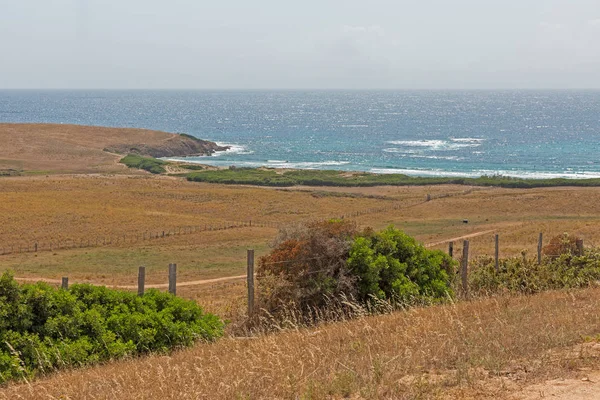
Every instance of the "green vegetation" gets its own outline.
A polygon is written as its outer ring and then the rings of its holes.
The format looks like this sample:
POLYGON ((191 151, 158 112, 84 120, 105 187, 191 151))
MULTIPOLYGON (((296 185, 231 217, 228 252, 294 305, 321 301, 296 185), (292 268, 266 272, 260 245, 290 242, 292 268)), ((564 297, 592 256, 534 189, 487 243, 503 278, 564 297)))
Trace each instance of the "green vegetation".
POLYGON ((191 135, 184 133, 179 133, 180 136, 183 137, 190 139, 197 142, 202 142, 202 140, 195 137, 191 135))
POLYGON ((452 296, 452 292, 450 288, 451 280, 454 275, 454 261, 446 254, 438 250, 428 250, 413 238, 393 227, 389 227, 383 231, 357 237, 352 244, 348 260, 348 265, 357 279, 359 299, 366 301, 371 298, 390 299, 404 303, 426 300, 427 301, 452 296))
POLYGON ((223 321, 210 314, 205 314, 197 304, 156 290, 150 290, 142 297, 135 294, 89 285, 74 285, 68 290, 56 289, 44 283, 18 285, 10 274, 4 273, 0 279, 0 383, 13 379, 26 378, 65 367, 86 365, 108 360, 152 352, 164 352, 178 347, 189 346, 198 340, 213 340, 223 335, 223 321))
POLYGON ((292 229, 282 230, 271 253, 259 260, 258 274, 261 293, 259 297, 260 306, 271 315, 286 314, 291 306, 301 313, 309 314, 317 310, 329 307, 338 299, 352 299, 360 306, 383 300, 389 304, 402 305, 435 301, 453 295, 451 286, 454 275, 454 261, 442 252, 426 249, 414 239, 393 227, 377 233, 369 229, 359 232, 354 223, 340 220, 331 220, 300 225, 292 229))
POLYGON ((120 160, 120 163, 127 165, 130 168, 135 168, 145 170, 154 174, 160 174, 166 172, 164 166, 168 164, 167 162, 153 158, 149 157, 144 157, 134 154, 129 154, 120 160))
POLYGON ((507 292, 531 294, 547 290, 570 288, 577 288, 589 286, 600 281, 600 252, 596 249, 590 249, 581 255, 577 255, 577 249, 575 245, 576 238, 569 235, 563 234, 552 239, 549 245, 544 248, 545 255, 539 265, 537 258, 528 258, 524 251, 521 256, 499 260, 499 270, 496 272, 494 259, 487 257, 476 259, 469 274, 469 287, 474 294, 485 295, 507 292))
POLYGON ((22 171, 20 171, 12 169, 0 169, 0 177, 9 176, 18 176, 22 174, 22 171))
POLYGON ((484 176, 476 178, 422 177, 412 177, 401 174, 377 174, 356 172, 350 173, 341 171, 323 170, 295 170, 279 172, 274 169, 235 168, 231 169, 214 170, 191 173, 186 176, 189 181, 228 184, 243 184, 263 186, 274 186, 287 187, 299 185, 318 186, 342 186, 349 187, 388 186, 455 184, 477 186, 489 186, 511 188, 528 188, 566 186, 600 186, 600 179, 566 179, 562 178, 548 179, 525 179, 500 176, 484 176))
MULTIPOLYGON (((202 171, 206 169, 207 168, 203 165, 196 165, 188 163, 187 163, 179 165, 183 168, 194 171, 202 171)), ((183 175, 186 176, 188 175, 183 175)))

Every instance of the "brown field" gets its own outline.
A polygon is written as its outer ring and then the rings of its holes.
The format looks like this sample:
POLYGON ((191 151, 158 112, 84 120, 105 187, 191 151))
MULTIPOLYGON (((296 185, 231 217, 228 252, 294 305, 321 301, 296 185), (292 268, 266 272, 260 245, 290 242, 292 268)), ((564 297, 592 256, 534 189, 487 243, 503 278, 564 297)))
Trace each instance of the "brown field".
MULTIPOLYGON (((179 282, 239 275, 245 273, 245 251, 254 247, 258 256, 266 253, 278 229, 257 226, 215 231, 189 232, 189 227, 222 226, 233 222, 281 224, 289 224, 316 218, 331 218, 354 212, 373 210, 353 219, 361 226, 379 228, 394 224, 425 243, 446 250, 448 240, 455 239, 455 253, 460 255, 462 236, 470 239, 471 257, 493 254, 493 234, 500 234, 501 256, 517 255, 524 249, 534 256, 539 232, 544 232, 546 239, 566 231, 583 237, 589 246, 600 242, 600 233, 596 228, 600 212, 600 188, 489 189, 477 188, 466 194, 463 186, 352 188, 317 188, 280 189, 191 183, 179 178, 144 175, 82 175, 2 178, 0 189, 0 212, 3 228, 0 234, 0 253, 11 252, 0 256, 0 270, 13 270, 17 277, 58 279, 68 275, 72 282, 83 281, 112 285, 135 285, 138 265, 146 265, 148 284, 166 283, 166 268, 169 263, 178 263, 179 282), (454 195, 424 202, 427 193, 454 195), (161 235, 164 230, 167 237, 149 240, 150 235, 161 235), (82 245, 86 247, 64 250, 57 247, 82 245), (39 243, 40 252, 32 252, 34 243, 39 243)), ((209 304, 223 305, 225 299, 215 302, 212 290, 203 285, 180 290, 182 294, 209 304)), ((227 292, 242 295, 243 282, 219 283, 216 287, 226 286, 227 292)), ((220 311, 210 306, 210 311, 220 311)))
POLYGON ((173 138, 175 135, 164 132, 140 129, 109 128, 72 125, 38 124, 11 124, 1 123, 0 128, 0 169, 12 169, 21 170, 29 174, 123 172, 128 169, 124 166, 117 163, 122 156, 105 152, 104 148, 126 143, 145 143, 149 145, 159 145, 173 138))
MULTIPOLYGON (((66 126, 50 130, 52 139, 42 140, 45 125, 4 125, 0 131, 0 169, 10 165, 42 175, 0 178, 0 271, 11 270, 20 278, 57 280, 66 275, 73 282, 90 282, 109 285, 135 285, 138 266, 145 264, 148 284, 165 284, 168 263, 177 263, 179 283, 244 275, 246 250, 254 247, 258 256, 265 254, 278 229, 258 224, 281 225, 360 212, 354 220, 362 227, 382 228, 393 223, 429 246, 446 250, 448 240, 455 240, 455 254, 460 254, 462 237, 470 240, 471 257, 493 254, 493 234, 500 234, 501 257, 535 252, 539 231, 546 239, 566 231, 584 238, 587 247, 600 244, 600 188, 499 189, 445 185, 426 187, 324 188, 280 189, 191 183, 180 178, 153 176, 117 165, 118 156, 102 152, 102 148, 125 135, 147 135, 139 130, 102 130, 112 133, 92 145, 89 140, 91 128, 66 126), (190 227, 220 227, 252 220, 254 225, 214 231, 190 231, 190 227), (19 139, 1 136, 12 129, 20 131, 19 139), (41 251, 31 251, 37 242, 41 251), (427 193, 435 198, 426 203, 427 193)), ((252 339, 229 339, 174 354, 120 362, 84 370, 60 373, 27 385, 1 389, 0 398, 445 398, 506 397, 538 390, 536 386, 524 387, 559 377, 580 379, 585 368, 599 371, 597 344, 581 345, 585 337, 600 334, 599 315, 600 291, 594 289, 564 293, 548 293, 532 297, 491 299, 416 310, 252 339)), ((235 280, 178 286, 178 295, 199 301, 207 310, 232 319, 244 314, 244 281, 235 280)), ((159 132, 142 137, 160 141, 166 135, 159 132)))
POLYGON ((600 314, 600 289, 587 289, 570 292, 550 292, 528 297, 504 297, 417 309, 385 315, 248 339, 224 339, 214 344, 200 344, 191 349, 164 356, 153 356, 61 373, 26 384, 9 386, 0 392, 0 399, 343 399, 492 399, 497 398, 530 399, 543 398, 544 393, 563 393, 557 399, 591 399, 600 388, 596 380, 600 353, 598 338, 600 314))

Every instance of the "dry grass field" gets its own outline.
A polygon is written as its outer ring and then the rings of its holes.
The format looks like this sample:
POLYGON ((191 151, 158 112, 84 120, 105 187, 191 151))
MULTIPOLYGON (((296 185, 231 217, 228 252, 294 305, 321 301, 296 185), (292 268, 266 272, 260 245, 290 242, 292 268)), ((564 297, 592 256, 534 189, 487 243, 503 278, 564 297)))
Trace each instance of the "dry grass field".
MULTIPOLYGON (((59 279, 66 275, 72 280, 117 285, 134 285, 138 265, 146 265, 148 284, 166 283, 166 266, 173 262, 178 263, 179 281, 192 281, 244 274, 246 248, 254 248, 258 256, 266 253, 278 230, 270 227, 243 227, 225 230, 187 233, 190 226, 221 226, 227 222, 250 221, 280 224, 291 224, 314 218, 330 218, 349 213, 398 205, 400 209, 366 214, 355 218, 360 226, 379 228, 394 224, 425 243, 446 250, 448 240, 469 236, 472 257, 493 254, 493 233, 500 233, 501 256, 515 255, 526 249, 533 256, 540 230, 548 238, 566 231, 583 237, 589 246, 600 242, 600 234, 596 228, 600 212, 600 188, 567 188, 521 189, 477 188, 469 192, 462 186, 347 188, 308 188, 280 189, 191 183, 179 178, 144 175, 82 175, 2 178, 0 189, 0 213, 3 228, 0 234, 0 254, 12 248, 13 254, 0 255, 0 270, 12 269, 18 277, 59 279), (93 247, 54 250, 59 244, 88 245, 93 247), (36 241, 43 251, 19 253, 19 249, 32 249, 36 241), (160 235, 164 231, 175 235, 149 240, 150 235, 160 235), (453 195, 425 201, 427 195, 453 195), (54 251, 46 250, 51 242, 54 251)), ((195 299, 206 299, 207 288, 198 286, 199 296, 192 287, 181 292, 195 299)), ((455 252, 460 255, 461 241, 456 239, 455 252)), ((240 288, 227 290, 243 293, 240 282, 240 288)))
MULTIPOLYGON (((18 167, 37 176, 0 177, 0 271, 11 270, 20 278, 55 280, 67 275, 71 281, 123 286, 136 284, 138 266, 145 265, 148 284, 166 284, 168 263, 178 263, 178 282, 200 281, 245 274, 246 249, 255 248, 257 256, 265 254, 278 229, 256 224, 283 225, 359 212, 357 225, 379 229, 392 223, 434 248, 447 249, 447 241, 455 240, 455 254, 460 254, 462 238, 469 237, 472 257, 493 254, 493 235, 500 234, 501 256, 513 256, 525 251, 534 256, 539 231, 547 239, 566 231, 584 238, 587 247, 600 244, 600 188, 560 188, 526 189, 477 188, 449 185, 409 187, 336 188, 302 188, 284 189, 190 183, 181 178, 154 176, 117 165, 118 157, 101 151, 125 134, 137 140, 162 141, 165 134, 159 132, 54 126, 45 142, 43 125, 3 125, 0 131, 0 167, 18 167), (255 225, 223 230, 189 232, 189 227, 217 226, 252 220, 255 225), (56 249, 61 245, 80 246, 84 248, 56 249), (41 250, 25 252, 36 242, 41 250), (103 138, 90 144, 90 135, 103 138)), ((600 290, 547 293, 529 297, 504 297, 415 310, 251 339, 229 339, 167 356, 157 356, 57 374, 26 385, 14 385, 0 390, 0 398, 86 398, 90 399, 133 398, 484 398, 534 395, 545 379, 572 378, 581 379, 599 369, 596 340, 584 345, 585 337, 599 334, 600 290)), ((178 295, 199 301, 207 310, 233 319, 244 313, 244 281, 236 280, 178 286, 178 295)))
POLYGON ((12 385, 0 391, 0 399, 299 399, 446 399, 496 399, 501 398, 524 399, 543 398, 544 393, 560 388, 560 382, 575 384, 561 399, 591 399, 600 387, 594 379, 599 364, 600 352, 597 335, 600 330, 600 289, 588 289, 569 292, 550 292, 528 297, 503 297, 418 309, 338 323, 250 339, 225 339, 213 344, 204 344, 166 356, 155 356, 111 363, 107 365, 59 373, 27 384, 12 385), (577 392, 587 393, 588 397, 574 397, 577 392))
MULTIPOLYGON (((150 233, 183 232, 190 226, 220 225, 233 221, 248 221, 289 224, 313 218, 330 218, 353 212, 399 205, 397 210, 368 213, 355 218, 359 226, 379 228, 394 224, 425 243, 447 250, 447 240, 469 236, 472 257, 493 254, 493 234, 500 233, 501 256, 517 255, 523 250, 535 255, 538 232, 542 231, 547 239, 566 231, 584 237, 587 246, 600 243, 600 234, 596 228, 600 211, 600 188, 572 188, 522 189, 475 188, 470 192, 462 186, 346 188, 308 188, 280 189, 191 183, 179 178, 144 175, 82 175, 2 178, 0 189, 0 212, 3 228, 0 232, 0 254, 10 247, 16 252, 0 256, 0 271, 12 269, 17 277, 55 279, 68 276, 71 282, 88 282, 120 286, 136 284, 138 266, 145 264, 148 284, 167 284, 167 264, 178 263, 178 282, 197 281, 245 274, 246 249, 254 248, 258 257, 269 251, 269 244, 278 231, 270 227, 243 227, 225 230, 187 233, 149 240, 150 233), (89 240, 93 247, 46 251, 48 244, 87 244, 89 240), (18 253, 18 248, 31 249, 36 241, 44 251, 18 253), (427 195, 453 195, 425 201, 427 195), (113 244, 102 245, 107 237, 113 244)), ((181 287, 178 292, 181 296, 197 300, 210 311, 234 320, 244 312, 244 282, 239 280, 181 287)), ((462 241, 455 239, 455 254, 460 254, 462 241)))
POLYGON ((172 139, 175 135, 164 132, 140 129, 110 128, 73 125, 39 124, 11 124, 1 123, 0 128, 0 169, 17 169, 29 174, 121 172, 128 170, 125 166, 118 164, 120 156, 102 151, 108 147, 128 143, 145 143, 149 145, 160 145, 172 139))

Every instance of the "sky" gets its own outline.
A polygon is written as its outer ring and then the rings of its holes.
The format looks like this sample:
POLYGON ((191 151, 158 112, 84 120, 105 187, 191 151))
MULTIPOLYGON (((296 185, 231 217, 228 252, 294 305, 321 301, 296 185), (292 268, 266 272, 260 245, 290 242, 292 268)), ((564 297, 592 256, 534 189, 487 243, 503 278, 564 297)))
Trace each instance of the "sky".
POLYGON ((600 88, 600 0, 233 0, 0 0, 0 88, 207 89, 531 89, 600 88))

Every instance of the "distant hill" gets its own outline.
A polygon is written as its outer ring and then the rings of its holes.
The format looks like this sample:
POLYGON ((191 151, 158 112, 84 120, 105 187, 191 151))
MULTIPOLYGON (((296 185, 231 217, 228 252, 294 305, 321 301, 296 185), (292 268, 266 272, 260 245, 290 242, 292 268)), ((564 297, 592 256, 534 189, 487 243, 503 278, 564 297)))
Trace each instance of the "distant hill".
POLYGON ((123 154, 133 153, 145 156, 162 157, 197 155, 210 155, 217 151, 226 149, 213 142, 201 140, 185 134, 175 134, 151 130, 127 128, 113 128, 55 124, 0 124, 0 175, 13 175, 21 173, 83 173, 116 172, 124 171, 126 167, 118 163, 123 154))

